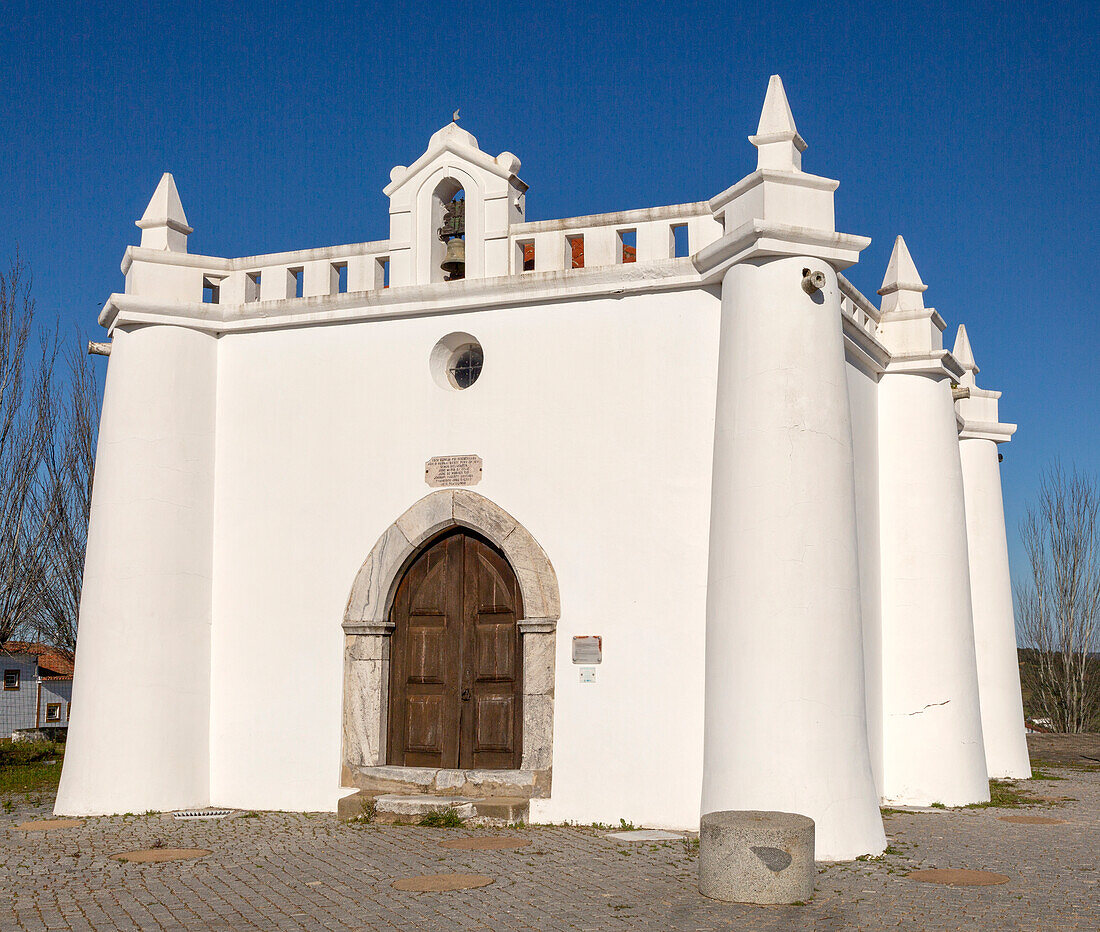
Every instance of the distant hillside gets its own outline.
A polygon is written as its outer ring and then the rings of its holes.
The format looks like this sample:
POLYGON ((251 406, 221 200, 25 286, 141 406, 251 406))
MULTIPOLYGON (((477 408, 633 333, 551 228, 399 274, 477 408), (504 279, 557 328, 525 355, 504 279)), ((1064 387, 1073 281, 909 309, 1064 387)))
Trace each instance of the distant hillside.
MULTIPOLYGON (((1030 648, 1018 648, 1018 653, 1023 701, 1024 715, 1029 718, 1040 718, 1044 716, 1044 711, 1037 705, 1033 685, 1037 679, 1038 669, 1037 650, 1030 648)), ((1094 653, 1089 656, 1089 668, 1091 677, 1095 680, 1100 679, 1100 654, 1094 653)), ((1094 716, 1089 732, 1100 731, 1100 712, 1094 716)))

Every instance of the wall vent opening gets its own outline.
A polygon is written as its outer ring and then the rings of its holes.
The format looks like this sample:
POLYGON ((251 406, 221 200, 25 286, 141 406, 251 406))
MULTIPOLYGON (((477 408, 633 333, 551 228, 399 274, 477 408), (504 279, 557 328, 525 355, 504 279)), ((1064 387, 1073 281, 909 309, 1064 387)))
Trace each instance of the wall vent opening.
POLYGON ((621 263, 632 263, 637 261, 637 233, 636 229, 618 230, 618 261, 621 263))
POLYGON ((517 241, 516 248, 516 261, 517 271, 528 272, 535 270, 535 245, 533 240, 517 241))
POLYGON ((210 304, 218 304, 220 301, 220 280, 206 276, 204 276, 203 281, 202 302, 210 304))
POLYGON ((674 258, 684 258, 690 256, 688 232, 688 224, 674 224, 671 228, 673 243, 673 249, 672 254, 674 258))
POLYGON ((566 241, 571 261, 570 268, 574 269, 583 268, 585 263, 584 258, 584 234, 578 234, 571 236, 567 236, 566 241))
POLYGON ((183 810, 172 813, 175 820, 191 820, 214 819, 223 818, 231 814, 233 810, 225 809, 210 809, 206 810, 183 810))

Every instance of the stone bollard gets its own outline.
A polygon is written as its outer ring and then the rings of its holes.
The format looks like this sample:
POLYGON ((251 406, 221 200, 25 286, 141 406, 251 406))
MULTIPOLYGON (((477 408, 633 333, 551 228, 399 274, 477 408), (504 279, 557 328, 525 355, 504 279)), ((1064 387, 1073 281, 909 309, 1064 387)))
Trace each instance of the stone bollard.
POLYGON ((781 812, 728 810, 703 814, 700 825, 699 890, 705 896, 723 901, 760 904, 786 904, 808 901, 813 895, 815 871, 815 828, 813 820, 806 816, 781 812))

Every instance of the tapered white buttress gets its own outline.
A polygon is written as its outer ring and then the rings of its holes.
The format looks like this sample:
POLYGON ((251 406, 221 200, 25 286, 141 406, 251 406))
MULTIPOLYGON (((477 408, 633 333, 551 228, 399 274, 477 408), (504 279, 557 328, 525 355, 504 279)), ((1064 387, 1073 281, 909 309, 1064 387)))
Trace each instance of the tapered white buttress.
POLYGON ((883 617, 884 797, 903 804, 926 805, 936 802, 957 806, 989 798, 976 673, 962 476, 949 382, 918 375, 887 375, 880 382, 880 463, 883 617))
POLYGON ((1024 726, 1021 691, 997 447, 993 440, 963 439, 960 444, 965 495, 977 667, 987 770, 992 778, 1030 778, 1031 772, 1024 726))
POLYGON ((885 843, 868 753, 851 425, 836 273, 820 259, 796 257, 738 264, 727 271, 723 283, 707 609, 704 771, 701 810, 756 809, 798 812, 815 819, 818 858, 841 859, 882 851, 885 843), (804 268, 824 272, 828 284, 812 298, 801 288, 804 268))
POLYGON ((92 814, 199 806, 209 804, 209 700, 216 337, 195 330, 159 325, 114 331, 103 402, 81 603, 72 711, 67 750, 55 811, 66 814, 92 814))
POLYGON ((989 798, 976 670, 963 482, 950 380, 962 376, 952 356, 942 348, 942 320, 934 309, 924 307, 922 294, 925 289, 902 239, 898 237, 880 294, 884 296, 879 333, 893 355, 879 388, 879 452, 882 592, 883 792, 887 800, 912 805, 975 803, 989 798))
POLYGON ((736 808, 800 812, 816 820, 816 857, 832 861, 882 852, 885 842, 868 750, 852 431, 837 269, 851 265, 870 240, 834 231, 833 194, 838 182, 801 171, 801 156, 807 145, 798 133, 780 78, 772 75, 753 144, 758 149, 758 169, 710 201, 711 210, 723 221, 724 237, 694 257, 699 271, 723 270, 707 598, 702 813, 736 808))
POLYGON ((953 353, 965 372, 959 383, 964 396, 955 403, 962 421, 959 438, 965 501, 977 673, 987 770, 991 778, 1029 778, 1031 774, 1024 724, 1010 573, 1001 484, 998 445, 1010 440, 1016 425, 1000 423, 998 409, 999 392, 978 388, 974 377, 978 371, 965 327, 959 327, 953 353))

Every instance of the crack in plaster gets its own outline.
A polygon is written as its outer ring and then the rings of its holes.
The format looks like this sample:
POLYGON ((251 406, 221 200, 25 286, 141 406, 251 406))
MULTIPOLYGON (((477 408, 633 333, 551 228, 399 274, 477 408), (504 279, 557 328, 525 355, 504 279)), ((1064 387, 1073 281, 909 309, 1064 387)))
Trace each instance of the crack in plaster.
POLYGON ((926 704, 923 708, 908 714, 910 716, 918 715, 933 707, 940 707, 945 706, 950 703, 951 700, 945 700, 941 702, 926 704))

